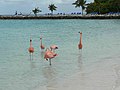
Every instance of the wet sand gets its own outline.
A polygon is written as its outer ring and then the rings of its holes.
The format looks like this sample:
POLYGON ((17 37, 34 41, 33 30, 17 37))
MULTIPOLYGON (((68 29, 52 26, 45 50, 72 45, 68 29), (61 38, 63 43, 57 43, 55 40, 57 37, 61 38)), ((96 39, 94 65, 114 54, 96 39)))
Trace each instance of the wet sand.
POLYGON ((78 73, 71 76, 59 83, 57 83, 53 85, 53 84, 41 87, 38 89, 34 89, 37 90, 120 90, 120 66, 119 62, 120 63, 119 59, 120 57, 111 58, 109 57, 104 59, 100 62, 97 62, 93 64, 89 67, 89 69, 83 66, 80 73, 79 71, 78 73))
POLYGON ((83 67, 83 70, 70 78, 70 79, 65 80, 56 90, 120 90, 120 67, 119 62, 120 64, 119 58, 110 59, 109 57, 109 59, 105 59, 105 61, 94 63, 94 65, 90 66, 89 70, 85 70, 83 67))

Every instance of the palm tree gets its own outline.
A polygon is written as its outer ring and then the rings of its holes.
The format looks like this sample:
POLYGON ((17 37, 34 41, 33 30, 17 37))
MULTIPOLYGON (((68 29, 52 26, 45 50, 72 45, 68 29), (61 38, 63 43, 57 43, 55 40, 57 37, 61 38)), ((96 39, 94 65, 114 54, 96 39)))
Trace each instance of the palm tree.
POLYGON ((74 1, 76 2, 71 4, 74 5, 75 5, 76 9, 77 7, 81 7, 82 9, 82 16, 83 14, 83 10, 85 9, 85 5, 86 1, 84 0, 76 0, 78 1, 74 1))
POLYGON ((48 7, 52 14, 53 16, 53 11, 56 10, 57 7, 53 4, 50 4, 49 7, 48 7))
POLYGON ((37 7, 38 8, 36 8, 32 10, 36 17, 38 15, 36 14, 42 11, 37 7))

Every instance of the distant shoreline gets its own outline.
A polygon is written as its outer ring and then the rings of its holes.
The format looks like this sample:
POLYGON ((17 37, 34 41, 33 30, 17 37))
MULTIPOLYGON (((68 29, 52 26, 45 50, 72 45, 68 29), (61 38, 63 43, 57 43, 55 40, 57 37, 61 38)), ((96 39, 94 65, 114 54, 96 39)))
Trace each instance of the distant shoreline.
POLYGON ((8 15, 10 16, 1 15, 0 18, 0 19, 4 19, 2 20, 7 19, 24 19, 22 20, 27 19, 120 19, 120 15, 82 15, 84 16, 80 15, 47 15, 35 16, 37 17, 33 16, 18 16, 20 15, 16 16, 12 16, 8 15))

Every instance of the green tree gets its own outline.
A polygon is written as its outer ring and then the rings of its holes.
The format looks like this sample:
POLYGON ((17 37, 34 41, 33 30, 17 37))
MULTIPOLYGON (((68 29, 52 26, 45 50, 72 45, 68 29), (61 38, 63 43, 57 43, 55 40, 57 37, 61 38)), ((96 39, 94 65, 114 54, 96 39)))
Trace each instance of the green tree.
POLYGON ((101 2, 104 0, 94 0, 94 4, 96 8, 96 10, 94 10, 100 14, 101 10, 101 2))
POLYGON ((120 12, 120 0, 109 0, 110 10, 112 12, 120 12))
POLYGON ((48 7, 52 14, 53 16, 53 11, 56 10, 57 7, 53 4, 50 4, 49 7, 48 7))
POLYGON ((87 14, 94 12, 95 12, 95 8, 96 8, 94 4, 95 3, 90 3, 89 5, 88 3, 86 10, 87 14))
POLYGON ((42 12, 38 7, 32 10, 35 15, 36 17, 37 15, 37 13, 42 12))
POLYGON ((97 12, 99 14, 104 14, 109 12, 108 5, 105 3, 99 3, 93 2, 95 3, 92 3, 89 5, 88 6, 86 9, 87 15, 88 13, 97 12))
POLYGON ((87 14, 93 12, 99 12, 99 14, 105 14, 111 12, 120 12, 120 0, 94 0, 94 2, 89 4, 86 9, 87 14))
POLYGON ((82 8, 82 14, 83 16, 83 11, 85 8, 86 1, 84 0, 78 0, 73 3, 71 4, 76 6, 75 7, 75 8, 80 7, 82 8))

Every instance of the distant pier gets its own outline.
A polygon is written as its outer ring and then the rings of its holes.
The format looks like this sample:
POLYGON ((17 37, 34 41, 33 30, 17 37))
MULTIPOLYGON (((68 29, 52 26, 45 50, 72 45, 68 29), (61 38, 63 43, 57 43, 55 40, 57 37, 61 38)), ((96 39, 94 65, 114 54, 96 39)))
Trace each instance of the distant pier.
POLYGON ((4 16, 6 15, 2 15, 1 14, 0 19, 120 19, 120 15, 47 15, 33 16, 11 16, 13 15, 4 16))

